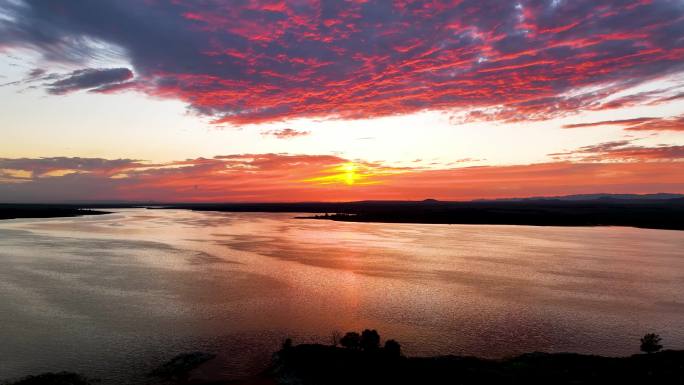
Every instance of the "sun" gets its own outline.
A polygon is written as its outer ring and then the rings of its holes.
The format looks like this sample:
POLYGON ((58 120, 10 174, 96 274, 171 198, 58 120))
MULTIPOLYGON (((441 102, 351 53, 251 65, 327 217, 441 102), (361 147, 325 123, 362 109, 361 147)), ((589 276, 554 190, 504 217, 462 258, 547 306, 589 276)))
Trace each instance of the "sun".
POLYGON ((341 166, 341 170, 343 173, 342 178, 345 184, 349 185, 353 185, 357 179, 361 178, 357 173, 357 166, 353 163, 347 163, 341 166))
POLYGON ((363 186, 382 183, 382 177, 387 177, 404 172, 405 170, 394 168, 384 167, 380 165, 355 162, 346 162, 320 171, 321 175, 301 180, 301 181, 321 185, 331 185, 336 184, 350 186, 363 186))
POLYGON ((319 184, 343 184, 348 186, 352 186, 359 183, 362 183, 364 179, 372 175, 369 171, 362 168, 359 164, 352 162, 347 162, 322 171, 325 175, 307 179, 304 181, 319 184))

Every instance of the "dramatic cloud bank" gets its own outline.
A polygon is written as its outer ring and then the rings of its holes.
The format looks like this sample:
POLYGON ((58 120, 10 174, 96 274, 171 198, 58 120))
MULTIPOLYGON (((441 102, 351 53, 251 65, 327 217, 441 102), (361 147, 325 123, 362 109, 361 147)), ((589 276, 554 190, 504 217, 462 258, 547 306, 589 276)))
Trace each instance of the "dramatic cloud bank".
POLYGON ((605 192, 624 193, 684 192, 684 175, 681 171, 684 157, 684 148, 650 148, 630 146, 628 142, 603 144, 578 150, 581 159, 576 163, 566 161, 526 165, 465 167, 438 170, 404 167, 393 167, 373 162, 353 161, 329 155, 245 154, 192 159, 161 164, 152 164, 126 159, 41 158, 37 159, 0 159, 0 202, 36 202, 113 200, 156 201, 340 201, 371 199, 424 199, 428 197, 449 200, 605 192))
POLYGON ((243 124, 303 117, 362 118, 411 113, 422 110, 469 111, 455 121, 488 120, 518 121, 547 119, 587 110, 602 110, 640 104, 657 104, 682 99, 681 86, 626 95, 619 94, 648 81, 684 72, 684 2, 672 0, 522 0, 518 1, 476 0, 393 1, 377 0, 238 0, 228 1, 90 0, 6 1, 0 5, 0 49, 32 49, 50 62, 67 63, 77 68, 95 57, 123 56, 133 68, 80 69, 47 85, 48 92, 59 94, 85 89, 108 93, 130 88, 159 97, 180 99, 202 114, 214 115, 216 122, 243 124))

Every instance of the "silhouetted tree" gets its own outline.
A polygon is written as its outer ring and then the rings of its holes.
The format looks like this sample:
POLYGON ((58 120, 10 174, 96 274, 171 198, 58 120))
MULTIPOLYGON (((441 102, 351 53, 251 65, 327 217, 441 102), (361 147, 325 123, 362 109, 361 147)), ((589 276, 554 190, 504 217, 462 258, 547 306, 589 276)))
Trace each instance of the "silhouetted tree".
POLYGON ((285 350, 287 350, 291 348, 292 348, 293 342, 291 338, 287 338, 283 341, 282 345, 282 349, 285 350))
POLYGON ((657 334, 653 333, 649 333, 644 336, 641 340, 640 350, 646 353, 653 353, 661 350, 663 346, 660 343, 662 338, 657 334))
POLYGON ((341 332, 337 330, 333 330, 335 331, 332 331, 330 337, 330 341, 332 346, 337 346, 340 342, 342 338, 343 337, 341 332))
POLYGON ((360 339, 360 345, 362 350, 366 351, 370 351, 377 350, 380 345, 380 337, 377 331, 373 330, 365 329, 362 333, 360 339))
POLYGON ((340 339, 340 344, 344 347, 352 349, 356 349, 359 348, 361 337, 358 333, 354 332, 348 332, 340 339))
POLYGON ((386 355, 393 358, 402 356, 401 355, 401 349, 400 344, 396 341, 392 339, 385 341, 384 348, 384 350, 386 355))

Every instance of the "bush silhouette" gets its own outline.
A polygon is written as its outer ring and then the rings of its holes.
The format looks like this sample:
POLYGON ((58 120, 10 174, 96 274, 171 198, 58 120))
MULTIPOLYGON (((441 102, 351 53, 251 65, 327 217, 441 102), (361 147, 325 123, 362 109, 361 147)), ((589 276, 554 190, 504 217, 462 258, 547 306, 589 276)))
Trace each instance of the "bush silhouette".
POLYGON ((330 337, 330 341, 332 346, 336 346, 341 343, 340 342, 342 338, 343 337, 341 332, 336 330, 334 330, 333 332, 332 330, 330 337))
POLYGON ((401 349, 400 344, 396 341, 392 339, 385 341, 384 348, 384 350, 386 355, 393 358, 402 356, 401 355, 401 349))
POLYGON ((75 373, 65 372, 60 372, 58 373, 46 373, 39 375, 25 377, 15 382, 8 383, 0 382, 7 385, 91 385, 96 381, 92 381, 75 373))
POLYGON ((653 333, 649 333, 644 336, 641 340, 641 344, 640 349, 642 352, 649 353, 653 353, 661 350, 663 346, 660 343, 662 338, 657 334, 653 333))
POLYGON ((355 349, 359 348, 360 344, 361 337, 358 333, 354 332, 347 332, 340 340, 340 344, 344 347, 346 348, 355 349))
POLYGON ((185 379, 191 371, 208 361, 214 359, 217 355, 201 352, 193 352, 191 353, 185 353, 177 355, 167 362, 153 370, 149 375, 155 377, 170 379, 172 378, 185 379))
POLYGON ((373 330, 365 329, 362 333, 360 339, 360 345, 362 350, 366 351, 370 351, 377 350, 380 345, 380 337, 377 331, 373 330))

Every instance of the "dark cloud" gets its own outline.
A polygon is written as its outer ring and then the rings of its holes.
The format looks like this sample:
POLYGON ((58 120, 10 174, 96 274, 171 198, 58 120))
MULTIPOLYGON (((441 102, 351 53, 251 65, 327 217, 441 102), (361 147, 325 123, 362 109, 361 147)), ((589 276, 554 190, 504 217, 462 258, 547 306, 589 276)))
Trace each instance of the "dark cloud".
POLYGON ((47 71, 44 69, 38 68, 36 68, 29 71, 28 75, 28 79, 33 79, 41 77, 46 74, 47 71))
POLYGON ((0 169, 11 170, 18 170, 30 173, 32 177, 40 177, 52 172, 68 170, 77 173, 92 173, 106 175, 112 175, 127 169, 135 168, 141 166, 139 161, 128 159, 117 159, 113 160, 98 158, 60 157, 53 157, 51 158, 0 158, 0 169))
POLYGON ((133 72, 127 68, 89 69, 91 68, 74 71, 62 78, 46 85, 49 93, 59 95, 81 90, 88 89, 94 92, 103 92, 103 90, 112 90, 119 87, 127 81, 133 78, 133 72))
MULTIPOLYGON (((214 115, 217 122, 245 124, 301 117, 363 118, 409 113, 427 109, 476 109, 482 112, 469 118, 514 121, 548 119, 587 109, 617 108, 628 104, 657 101, 642 97, 608 102, 613 95, 650 80, 684 71, 684 2, 665 0, 575 0, 571 1, 523 0, 516 2, 492 0, 435 1, 277 0, 190 1, 86 0, 27 0, 0 5, 0 12, 7 16, 0 27, 0 48, 20 47, 38 50, 47 60, 88 65, 89 60, 123 53, 136 71, 136 83, 129 83, 123 72, 105 78, 122 86, 76 78, 54 87, 56 93, 85 88, 101 93, 128 87, 156 96, 183 100, 200 113, 214 115)), ((662 103, 676 94, 660 97, 662 103)))

